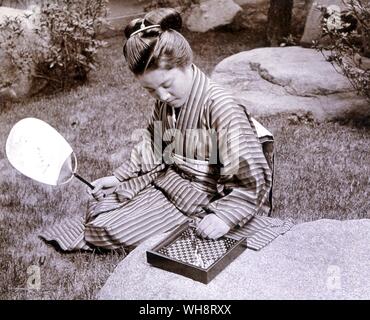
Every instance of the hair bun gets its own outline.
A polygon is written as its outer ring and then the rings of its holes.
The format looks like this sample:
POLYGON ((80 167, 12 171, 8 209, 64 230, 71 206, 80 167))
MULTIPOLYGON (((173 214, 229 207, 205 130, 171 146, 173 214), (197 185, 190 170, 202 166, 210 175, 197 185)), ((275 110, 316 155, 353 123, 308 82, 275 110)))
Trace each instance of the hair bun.
POLYGON ((149 12, 145 17, 145 21, 146 21, 145 25, 155 24, 159 24, 162 30, 165 31, 171 29, 178 31, 180 31, 182 26, 182 20, 181 16, 179 12, 172 8, 159 8, 159 9, 149 12))
POLYGON ((133 20, 125 27, 124 32, 124 34, 127 40, 128 39, 129 39, 132 33, 133 33, 141 28, 141 24, 143 20, 142 18, 137 18, 133 20))
POLYGON ((168 15, 164 16, 162 20, 159 24, 160 24, 162 30, 166 30, 171 29, 178 31, 180 31, 182 27, 182 19, 180 14, 174 9, 172 9, 168 8, 168 15))

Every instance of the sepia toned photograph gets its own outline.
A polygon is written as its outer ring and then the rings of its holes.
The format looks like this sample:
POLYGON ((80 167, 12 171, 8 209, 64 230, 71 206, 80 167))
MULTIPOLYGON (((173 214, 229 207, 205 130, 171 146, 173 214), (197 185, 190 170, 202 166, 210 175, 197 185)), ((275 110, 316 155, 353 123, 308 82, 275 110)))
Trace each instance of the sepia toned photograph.
POLYGON ((277 300, 370 300, 370 0, 0 0, 0 300, 114 300, 147 301, 135 305, 134 315, 171 317, 191 315, 231 315, 235 313, 230 301, 277 300), (181 305, 171 305, 169 301, 182 301, 181 305))

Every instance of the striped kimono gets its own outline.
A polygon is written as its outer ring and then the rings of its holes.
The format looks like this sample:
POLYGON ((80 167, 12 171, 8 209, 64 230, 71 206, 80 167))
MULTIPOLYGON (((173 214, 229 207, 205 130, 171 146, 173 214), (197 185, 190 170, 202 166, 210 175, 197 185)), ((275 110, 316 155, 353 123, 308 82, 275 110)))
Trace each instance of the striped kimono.
POLYGON ((191 92, 185 105, 181 107, 177 116, 174 110, 164 102, 157 101, 152 117, 140 143, 133 148, 130 160, 115 170, 114 175, 120 180, 120 184, 101 201, 91 200, 85 218, 69 220, 44 232, 41 236, 48 241, 56 241, 63 250, 90 249, 96 247, 111 249, 124 248, 129 250, 151 236, 171 230, 183 223, 190 220, 196 221, 211 213, 215 214, 231 228, 227 235, 236 239, 247 237, 247 246, 257 251, 291 228, 292 223, 267 216, 269 208, 269 193, 272 187, 271 152, 263 151, 262 143, 272 141, 272 135, 257 136, 256 125, 261 126, 251 118, 245 108, 231 93, 209 80, 210 79, 193 64, 193 80, 191 92))

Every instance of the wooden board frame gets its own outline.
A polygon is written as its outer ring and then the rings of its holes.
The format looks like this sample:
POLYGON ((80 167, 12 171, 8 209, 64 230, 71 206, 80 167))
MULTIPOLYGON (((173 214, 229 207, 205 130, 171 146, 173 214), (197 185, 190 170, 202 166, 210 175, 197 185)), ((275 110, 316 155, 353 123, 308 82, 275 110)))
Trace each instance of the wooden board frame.
MULTIPOLYGON (((187 277, 202 283, 207 284, 218 275, 221 271, 241 254, 247 247, 245 238, 239 240, 222 256, 207 268, 204 269, 187 263, 178 261, 157 251, 167 246, 176 240, 185 230, 191 226, 190 222, 186 222, 173 231, 169 236, 154 247, 146 252, 147 256, 147 262, 156 267, 168 271, 187 277)), ((229 238, 225 236, 221 238, 229 238)))

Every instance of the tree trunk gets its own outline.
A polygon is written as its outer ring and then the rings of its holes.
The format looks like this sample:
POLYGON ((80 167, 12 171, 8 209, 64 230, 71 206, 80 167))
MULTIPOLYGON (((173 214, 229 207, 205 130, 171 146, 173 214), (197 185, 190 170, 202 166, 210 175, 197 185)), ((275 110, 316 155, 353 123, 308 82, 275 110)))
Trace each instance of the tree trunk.
POLYGON ((292 16, 293 0, 270 0, 270 5, 268 13, 268 18, 267 37, 269 41, 271 46, 279 46, 280 43, 284 41, 284 37, 288 37, 291 32, 291 24, 292 16))

